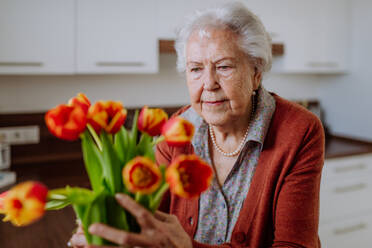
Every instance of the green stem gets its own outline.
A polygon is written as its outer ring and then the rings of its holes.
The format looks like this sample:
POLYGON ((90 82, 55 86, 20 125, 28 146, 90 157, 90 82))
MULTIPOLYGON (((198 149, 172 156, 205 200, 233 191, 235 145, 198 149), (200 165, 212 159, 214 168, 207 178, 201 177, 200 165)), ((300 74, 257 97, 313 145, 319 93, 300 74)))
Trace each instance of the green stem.
POLYGON ((87 124, 88 129, 90 133, 95 141, 100 151, 102 151, 102 144, 100 140, 100 139, 97 134, 93 128, 90 124, 87 124))
POLYGON ((159 189, 151 200, 150 205, 150 209, 154 212, 159 206, 161 201, 164 194, 168 189, 169 187, 168 183, 164 182, 163 185, 161 185, 160 189, 159 189))

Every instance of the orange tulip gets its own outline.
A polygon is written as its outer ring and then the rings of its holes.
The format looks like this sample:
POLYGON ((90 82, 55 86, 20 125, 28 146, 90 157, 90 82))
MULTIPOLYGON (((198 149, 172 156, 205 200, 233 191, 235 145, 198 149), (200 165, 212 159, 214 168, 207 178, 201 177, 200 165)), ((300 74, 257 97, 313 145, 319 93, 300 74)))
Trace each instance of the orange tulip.
POLYGON ((114 134, 119 131, 121 126, 124 124, 127 115, 127 111, 120 102, 108 101, 99 101, 89 108, 88 115, 88 123, 92 125, 92 126, 98 134, 103 128, 106 132, 114 134))
POLYGON ((153 161, 146 157, 142 157, 138 156, 130 161, 126 164, 122 171, 124 182, 127 188, 133 193, 151 194, 153 192, 158 188, 161 182, 161 178, 162 178, 160 170, 156 164, 153 161))
POLYGON ((161 134, 162 128, 168 119, 168 115, 166 114, 164 110, 157 108, 153 109, 149 108, 146 106, 144 106, 141 111, 138 118, 138 128, 139 130, 148 134, 151 136, 156 136, 161 134))
POLYGON ((194 134, 194 128, 193 124, 186 120, 178 116, 171 118, 163 127, 162 133, 167 143, 172 146, 183 146, 190 143, 194 134))
POLYGON ((87 121, 86 114, 83 109, 79 106, 71 106, 64 104, 62 104, 53 109, 48 111, 45 116, 45 121, 48 128, 52 134, 59 138, 72 141, 77 139, 80 135, 85 129, 87 121))
POLYGON ((180 155, 173 161, 166 171, 166 180, 170 187, 171 192, 185 198, 190 198, 199 196, 200 194, 208 188, 211 182, 213 173, 212 168, 205 162, 195 155, 180 155))
POLYGON ((83 109, 85 113, 87 113, 89 108, 91 105, 90 101, 89 100, 86 96, 86 95, 82 93, 78 93, 76 97, 72 98, 68 101, 68 105, 73 106, 79 106, 83 109))
POLYGON ((43 184, 36 182, 29 181, 17 185, 8 191, 0 195, 0 213, 5 215, 4 221, 9 221, 13 224, 17 226, 24 226, 30 224, 43 216, 45 211, 45 207, 48 190, 43 184))

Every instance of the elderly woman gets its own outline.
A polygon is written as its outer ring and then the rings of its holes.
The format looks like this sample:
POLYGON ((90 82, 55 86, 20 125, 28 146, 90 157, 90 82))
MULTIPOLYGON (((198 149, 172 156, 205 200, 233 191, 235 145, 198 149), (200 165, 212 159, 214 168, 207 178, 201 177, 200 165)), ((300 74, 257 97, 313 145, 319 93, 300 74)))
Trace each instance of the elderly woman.
POLYGON ((161 208, 165 213, 159 211, 153 216, 125 195, 119 195, 118 200, 122 206, 135 215, 142 228, 141 234, 128 233, 99 224, 95 224, 90 227, 90 232, 122 245, 146 247, 306 247, 316 248, 320 246, 318 235, 319 197, 319 189, 324 151, 324 137, 321 123, 314 115, 301 107, 265 90, 262 84, 263 73, 270 71, 272 58, 270 38, 260 20, 241 4, 230 4, 220 8, 197 12, 180 30, 176 43, 178 69, 186 74, 187 84, 192 106, 187 106, 176 113, 192 122, 196 129, 192 144, 188 147, 172 148, 165 143, 159 144, 157 148, 157 161, 161 164, 168 164, 180 153, 195 153, 212 165, 215 175, 211 187, 197 199, 183 199, 169 193, 164 199, 161 208))

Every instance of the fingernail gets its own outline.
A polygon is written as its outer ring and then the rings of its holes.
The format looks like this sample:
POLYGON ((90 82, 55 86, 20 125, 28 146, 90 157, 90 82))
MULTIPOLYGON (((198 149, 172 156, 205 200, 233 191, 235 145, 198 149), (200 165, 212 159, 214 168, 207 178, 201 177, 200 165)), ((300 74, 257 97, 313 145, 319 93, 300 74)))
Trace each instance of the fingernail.
POLYGON ((116 192, 115 197, 117 200, 123 200, 127 197, 126 196, 125 194, 117 193, 116 192))
POLYGON ((95 233, 93 232, 97 231, 97 226, 94 224, 90 225, 90 226, 88 230, 90 233, 95 233))

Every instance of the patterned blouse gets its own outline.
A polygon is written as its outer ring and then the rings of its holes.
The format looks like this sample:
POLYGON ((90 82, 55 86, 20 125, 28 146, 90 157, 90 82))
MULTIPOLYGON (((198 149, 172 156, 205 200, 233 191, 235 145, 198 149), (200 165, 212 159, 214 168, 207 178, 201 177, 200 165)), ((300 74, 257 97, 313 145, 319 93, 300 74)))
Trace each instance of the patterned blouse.
MULTIPOLYGON (((233 167, 222 186, 222 193, 215 177, 214 177, 210 188, 201 195, 199 201, 199 219, 196 232, 194 239, 200 243, 211 244, 221 244, 230 241, 232 232, 239 215, 240 210, 248 192, 253 175, 255 171, 258 160, 269 125, 276 106, 273 96, 261 86, 258 90, 256 111, 251 122, 245 144, 233 167)), ((208 125, 196 112, 193 108, 190 108, 180 115, 191 122, 195 125, 195 134, 192 142, 195 153, 211 165, 211 159, 208 144, 208 125)))

